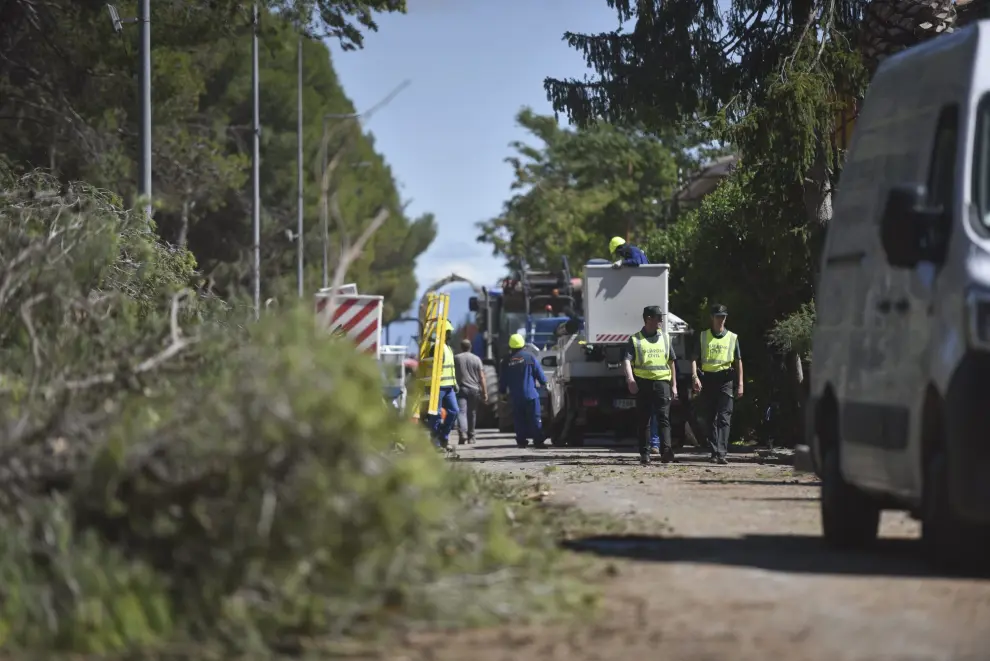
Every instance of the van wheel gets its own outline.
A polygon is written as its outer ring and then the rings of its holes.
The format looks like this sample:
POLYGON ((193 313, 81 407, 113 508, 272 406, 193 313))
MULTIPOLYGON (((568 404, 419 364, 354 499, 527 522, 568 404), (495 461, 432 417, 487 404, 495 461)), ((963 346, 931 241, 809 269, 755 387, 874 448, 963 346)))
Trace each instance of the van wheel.
POLYGON ((565 424, 565 419, 563 415, 559 414, 552 419, 548 428, 549 433, 548 435, 552 446, 560 447, 565 445, 565 440, 562 435, 565 424))
POLYGON ((820 502, 824 540, 830 547, 842 549, 858 549, 867 547, 875 541, 878 535, 881 510, 870 496, 846 482, 841 473, 838 449, 833 447, 827 450, 823 468, 820 502))
POLYGON ((948 463, 944 451, 938 451, 929 462, 925 476, 921 521, 922 525, 922 547, 927 560, 938 570, 954 573, 979 568, 990 546, 990 534, 985 527, 967 524, 959 519, 951 505, 949 495, 948 463))

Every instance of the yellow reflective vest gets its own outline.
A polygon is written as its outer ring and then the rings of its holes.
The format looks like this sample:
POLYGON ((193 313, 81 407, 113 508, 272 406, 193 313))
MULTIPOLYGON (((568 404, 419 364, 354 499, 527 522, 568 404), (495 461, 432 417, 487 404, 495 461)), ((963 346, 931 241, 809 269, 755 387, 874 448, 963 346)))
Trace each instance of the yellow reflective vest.
POLYGON ((456 374, 453 350, 448 346, 444 344, 443 351, 443 359, 441 376, 439 385, 442 387, 452 387, 456 385, 456 374))
POLYGON ((670 381, 672 377, 669 365, 667 342, 663 332, 659 330, 654 338, 646 338, 641 331, 633 335, 631 339, 634 349, 634 359, 632 363, 632 369, 635 377, 647 380, 662 381, 670 381))
POLYGON ((737 339, 737 335, 729 330, 721 338, 715 337, 710 329, 705 329, 702 333, 700 339, 700 347, 701 371, 707 373, 724 371, 733 367, 737 339))

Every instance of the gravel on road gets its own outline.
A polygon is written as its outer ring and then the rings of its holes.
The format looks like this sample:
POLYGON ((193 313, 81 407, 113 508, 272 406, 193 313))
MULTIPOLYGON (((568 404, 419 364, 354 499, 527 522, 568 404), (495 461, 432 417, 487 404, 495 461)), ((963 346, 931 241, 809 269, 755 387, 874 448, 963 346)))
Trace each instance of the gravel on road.
POLYGON ((756 454, 731 454, 729 466, 709 465, 706 455, 683 451, 677 464, 640 466, 631 448, 576 448, 518 449, 509 436, 488 433, 476 445, 458 446, 452 460, 470 464, 479 469, 539 479, 550 487, 549 501, 636 520, 639 536, 583 538, 568 543, 577 552, 592 553, 611 565, 612 578, 605 583, 603 608, 595 621, 561 626, 510 626, 479 631, 424 635, 409 640, 399 658, 444 661, 670 660, 889 661, 976 661, 990 658, 990 581, 932 576, 917 556, 918 524, 902 513, 884 513, 879 547, 868 553, 841 553, 824 550, 820 538, 817 479, 785 465, 760 464, 756 454))

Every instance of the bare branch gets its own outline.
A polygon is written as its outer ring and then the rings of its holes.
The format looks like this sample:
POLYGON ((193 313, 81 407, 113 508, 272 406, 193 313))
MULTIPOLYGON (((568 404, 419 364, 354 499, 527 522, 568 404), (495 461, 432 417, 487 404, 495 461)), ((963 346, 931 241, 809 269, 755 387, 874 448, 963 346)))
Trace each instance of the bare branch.
MULTIPOLYGON (((348 250, 342 253, 340 261, 336 267, 331 285, 331 292, 337 292, 343 284, 350 266, 360 255, 364 246, 390 216, 388 208, 382 207, 371 221, 357 240, 348 250)), ((328 305, 327 315, 332 318, 336 304, 336 297, 331 296, 328 305)))

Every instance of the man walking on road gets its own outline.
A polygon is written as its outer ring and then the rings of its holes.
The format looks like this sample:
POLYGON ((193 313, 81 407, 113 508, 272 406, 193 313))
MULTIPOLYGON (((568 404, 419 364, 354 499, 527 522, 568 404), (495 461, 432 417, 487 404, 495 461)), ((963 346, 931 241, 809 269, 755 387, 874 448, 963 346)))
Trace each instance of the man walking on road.
POLYGON ((526 448, 531 437, 535 448, 545 448, 545 441, 541 421, 541 409, 537 384, 545 388, 547 384, 546 377, 539 363, 532 354, 524 350, 525 340, 521 334, 512 334, 509 339, 510 354, 503 362, 499 387, 500 396, 508 392, 510 397, 517 447, 526 448))
POLYGON ((471 340, 464 339, 461 343, 461 352, 454 356, 456 379, 458 386, 458 429, 459 445, 476 443, 476 427, 477 411, 480 403, 488 403, 488 394, 482 359, 471 352, 471 340))
MULTIPOLYGON (((430 356, 434 355, 436 345, 438 341, 442 347, 442 368, 439 386, 439 406, 443 411, 443 415, 433 415, 427 416, 427 423, 430 430, 433 442, 438 450, 449 451, 449 435, 458 417, 457 396, 456 398, 457 385, 454 355, 447 342, 454 329, 450 322, 446 321, 443 327, 438 329, 431 339, 430 356)), ((419 368, 421 372, 420 376, 422 380, 429 381, 427 363, 421 363, 419 368)))
POLYGON ((738 336, 726 328, 727 310, 726 305, 716 304, 711 307, 711 328, 703 330, 692 358, 692 379, 694 391, 700 393, 697 406, 707 438, 711 454, 710 461, 723 465, 728 463, 726 458, 730 432, 730 424, 735 398, 743 397, 743 371, 738 336))
POLYGON ((623 355, 623 366, 629 392, 636 397, 637 429, 641 464, 650 464, 650 449, 652 433, 652 421, 655 417, 658 431, 661 438, 661 463, 668 463, 674 460, 671 435, 670 414, 671 401, 677 397, 675 366, 676 355, 666 335, 661 329, 662 313, 658 306, 646 306, 643 311, 643 328, 631 337, 623 355))

